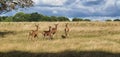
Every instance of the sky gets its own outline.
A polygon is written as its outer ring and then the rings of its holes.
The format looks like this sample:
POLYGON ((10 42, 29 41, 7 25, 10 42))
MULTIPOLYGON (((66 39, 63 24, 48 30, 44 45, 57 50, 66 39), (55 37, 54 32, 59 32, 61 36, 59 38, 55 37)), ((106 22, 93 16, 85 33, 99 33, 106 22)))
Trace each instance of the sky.
POLYGON ((40 13, 44 15, 53 16, 65 16, 69 18, 79 17, 83 18, 87 18, 91 19, 89 18, 96 19, 102 19, 102 20, 106 18, 106 19, 109 18, 120 18, 120 0, 34 0, 34 7, 29 8, 25 9, 14 10, 5 14, 1 14, 1 16, 12 15, 16 14, 17 12, 24 11, 22 12, 29 13, 36 12, 40 13))

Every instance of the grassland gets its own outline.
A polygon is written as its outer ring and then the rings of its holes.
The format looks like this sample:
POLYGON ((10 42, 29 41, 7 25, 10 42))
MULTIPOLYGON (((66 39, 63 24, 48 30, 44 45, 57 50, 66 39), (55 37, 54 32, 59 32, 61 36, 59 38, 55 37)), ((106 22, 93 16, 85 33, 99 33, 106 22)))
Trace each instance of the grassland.
POLYGON ((120 57, 120 22, 1 22, 0 25, 0 57, 120 57), (50 26, 54 27, 54 23, 55 24, 58 23, 59 23, 58 28, 58 30, 53 40, 45 39, 43 39, 43 37, 41 33, 42 32, 45 30, 48 30, 48 26, 50 26), (35 29, 34 24, 39 24, 39 37, 37 40, 31 41, 33 40, 28 40, 28 32, 31 30, 35 29), (69 37, 70 38, 62 39, 61 36, 63 33, 64 35, 64 27, 65 23, 69 23, 70 30, 69 37))

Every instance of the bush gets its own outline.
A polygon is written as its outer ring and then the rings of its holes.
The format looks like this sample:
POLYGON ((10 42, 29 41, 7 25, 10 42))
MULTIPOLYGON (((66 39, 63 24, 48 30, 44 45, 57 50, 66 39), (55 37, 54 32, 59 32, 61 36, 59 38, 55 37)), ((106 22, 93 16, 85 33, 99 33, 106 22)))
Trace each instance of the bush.
POLYGON ((108 20, 104 20, 107 21, 113 21, 110 19, 106 19, 108 20))
POLYGON ((84 19, 84 21, 92 21, 89 19, 84 19))
POLYGON ((72 21, 83 21, 83 19, 79 18, 73 18, 72 21))
POLYGON ((120 19, 116 19, 113 21, 120 21, 120 19))
POLYGON ((13 21, 13 17, 11 16, 2 21, 5 22, 12 22, 13 21))

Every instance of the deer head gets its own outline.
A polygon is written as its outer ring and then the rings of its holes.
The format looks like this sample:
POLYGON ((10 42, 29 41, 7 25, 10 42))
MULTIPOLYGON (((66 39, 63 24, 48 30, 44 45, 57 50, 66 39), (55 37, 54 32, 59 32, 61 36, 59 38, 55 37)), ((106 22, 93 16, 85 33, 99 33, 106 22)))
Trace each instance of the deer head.
POLYGON ((39 24, 35 24, 36 30, 40 29, 39 28, 39 24))

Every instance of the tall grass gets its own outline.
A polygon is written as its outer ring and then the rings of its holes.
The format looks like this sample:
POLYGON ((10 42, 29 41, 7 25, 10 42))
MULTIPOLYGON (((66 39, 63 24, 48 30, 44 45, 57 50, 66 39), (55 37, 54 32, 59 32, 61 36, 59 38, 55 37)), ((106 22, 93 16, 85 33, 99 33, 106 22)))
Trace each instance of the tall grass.
POLYGON ((18 51, 29 52, 37 53, 42 52, 48 52, 53 53, 62 52, 67 50, 76 51, 99 51, 115 53, 120 53, 120 22, 1 22, 0 25, 0 52, 18 51), (55 24, 58 23, 58 30, 53 40, 45 39, 43 39, 43 37, 41 33, 42 32, 45 30, 48 30, 48 26, 50 26, 54 27, 54 23, 55 24), (35 24, 39 24, 40 27, 39 32, 39 39, 35 40, 36 41, 28 40, 28 32, 31 30, 35 29, 34 23, 35 24), (63 39, 62 40, 61 35, 64 34, 64 27, 65 23, 69 23, 69 24, 70 29, 69 38, 65 39, 63 39))

